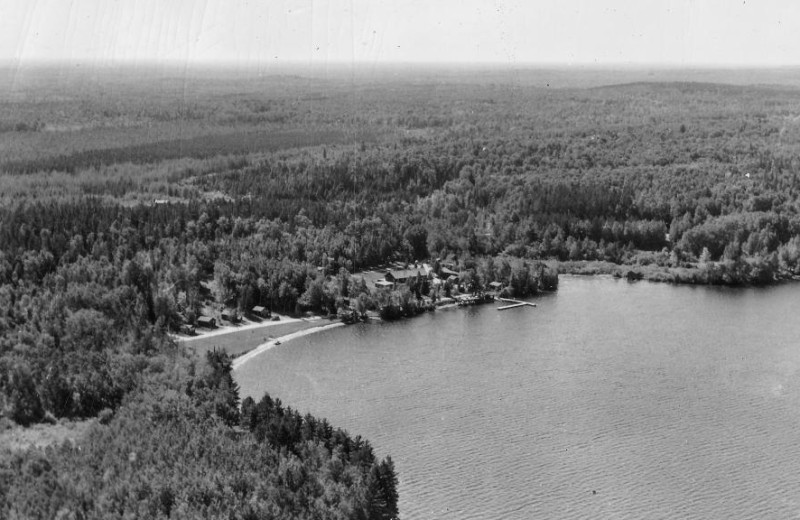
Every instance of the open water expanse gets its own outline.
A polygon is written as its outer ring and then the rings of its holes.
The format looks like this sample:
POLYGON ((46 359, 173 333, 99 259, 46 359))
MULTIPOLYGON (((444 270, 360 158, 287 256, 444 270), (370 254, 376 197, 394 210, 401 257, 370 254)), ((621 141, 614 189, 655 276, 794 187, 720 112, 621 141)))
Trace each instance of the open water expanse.
POLYGON ((493 304, 467 309, 448 309, 409 320, 346 327, 294 340, 255 358, 235 373, 243 395, 258 398, 266 391, 300 411, 328 418, 333 424, 370 439, 379 456, 392 455, 400 478, 400 511, 403 519, 566 519, 669 518, 706 519, 786 519, 800 516, 800 283, 765 289, 687 287, 610 279, 562 276, 559 292, 535 299, 538 305, 498 312, 493 304))

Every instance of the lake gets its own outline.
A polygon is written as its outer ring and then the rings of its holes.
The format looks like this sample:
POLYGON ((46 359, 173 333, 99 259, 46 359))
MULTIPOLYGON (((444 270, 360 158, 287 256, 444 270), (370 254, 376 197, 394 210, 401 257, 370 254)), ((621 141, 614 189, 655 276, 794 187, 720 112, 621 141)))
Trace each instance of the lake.
POLYGON ((392 455, 400 480, 400 511, 403 519, 654 518, 784 519, 800 514, 800 284, 788 284, 766 289, 687 287, 591 277, 562 276, 559 292, 534 299, 539 306, 497 311, 495 305, 447 309, 402 322, 355 325, 301 338, 264 353, 235 372, 243 395, 258 399, 266 391, 303 413, 310 412, 371 441, 379 456, 392 455))

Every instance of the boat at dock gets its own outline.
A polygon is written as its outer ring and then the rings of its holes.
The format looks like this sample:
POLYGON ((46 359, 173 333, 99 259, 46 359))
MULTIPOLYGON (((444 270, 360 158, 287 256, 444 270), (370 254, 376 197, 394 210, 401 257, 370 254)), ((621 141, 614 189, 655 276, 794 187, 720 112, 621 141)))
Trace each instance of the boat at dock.
POLYGON ((466 306, 487 303, 494 302, 494 296, 489 293, 477 293, 470 295, 465 295, 456 297, 456 301, 459 306, 466 306))

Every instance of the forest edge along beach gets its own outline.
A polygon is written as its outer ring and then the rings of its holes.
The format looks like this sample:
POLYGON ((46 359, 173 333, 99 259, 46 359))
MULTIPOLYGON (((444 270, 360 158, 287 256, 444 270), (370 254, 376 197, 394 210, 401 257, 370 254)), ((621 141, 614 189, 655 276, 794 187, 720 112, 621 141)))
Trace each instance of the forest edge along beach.
POLYGON ((376 518, 397 516, 396 477, 391 459, 378 459, 367 441, 286 406, 274 397, 240 404, 231 355, 213 347, 239 342, 238 353, 313 329, 328 322, 411 316, 460 297, 482 300, 487 293, 518 300, 557 288, 559 272, 609 274, 626 278, 693 284, 762 285, 800 275, 800 132, 797 76, 791 71, 770 72, 771 85, 738 71, 603 71, 523 70, 508 72, 377 70, 348 73, 255 75, 224 69, 192 71, 192 82, 151 69, 99 71, 91 81, 81 74, 42 67, 17 71, 0 107, 0 406, 4 430, 93 419, 87 433, 51 449, 9 452, 0 463, 0 516, 50 516, 140 511, 155 518, 180 510, 191 516, 211 516, 234 509, 254 516, 290 514, 376 518), (239 332, 178 342, 173 339, 223 328, 239 332), (107 476, 93 471, 103 457, 114 458, 107 476), (168 452, 181 473, 158 469, 168 452), (225 454, 225 465, 212 456, 213 449, 225 454), (207 341, 200 357, 190 352, 207 341))

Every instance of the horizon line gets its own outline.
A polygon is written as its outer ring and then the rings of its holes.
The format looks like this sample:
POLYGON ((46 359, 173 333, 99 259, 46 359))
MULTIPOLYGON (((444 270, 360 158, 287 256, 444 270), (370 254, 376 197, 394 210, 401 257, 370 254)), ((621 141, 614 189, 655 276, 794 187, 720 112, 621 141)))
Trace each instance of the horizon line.
POLYGON ((310 62, 306 60, 282 60, 273 62, 234 60, 197 60, 191 61, 151 59, 104 61, 52 59, 0 60, 0 68, 41 68, 61 67, 97 69, 132 68, 164 68, 207 69, 211 68, 248 69, 266 71, 283 68, 313 70, 336 69, 356 69, 405 68, 434 69, 438 68, 455 69, 534 70, 641 70, 645 69, 666 70, 775 70, 800 69, 800 63, 771 64, 765 63, 736 63, 714 62, 701 63, 663 62, 635 62, 629 61, 607 62, 505 61, 382 61, 378 62, 360 61, 331 60, 324 62, 310 62))

